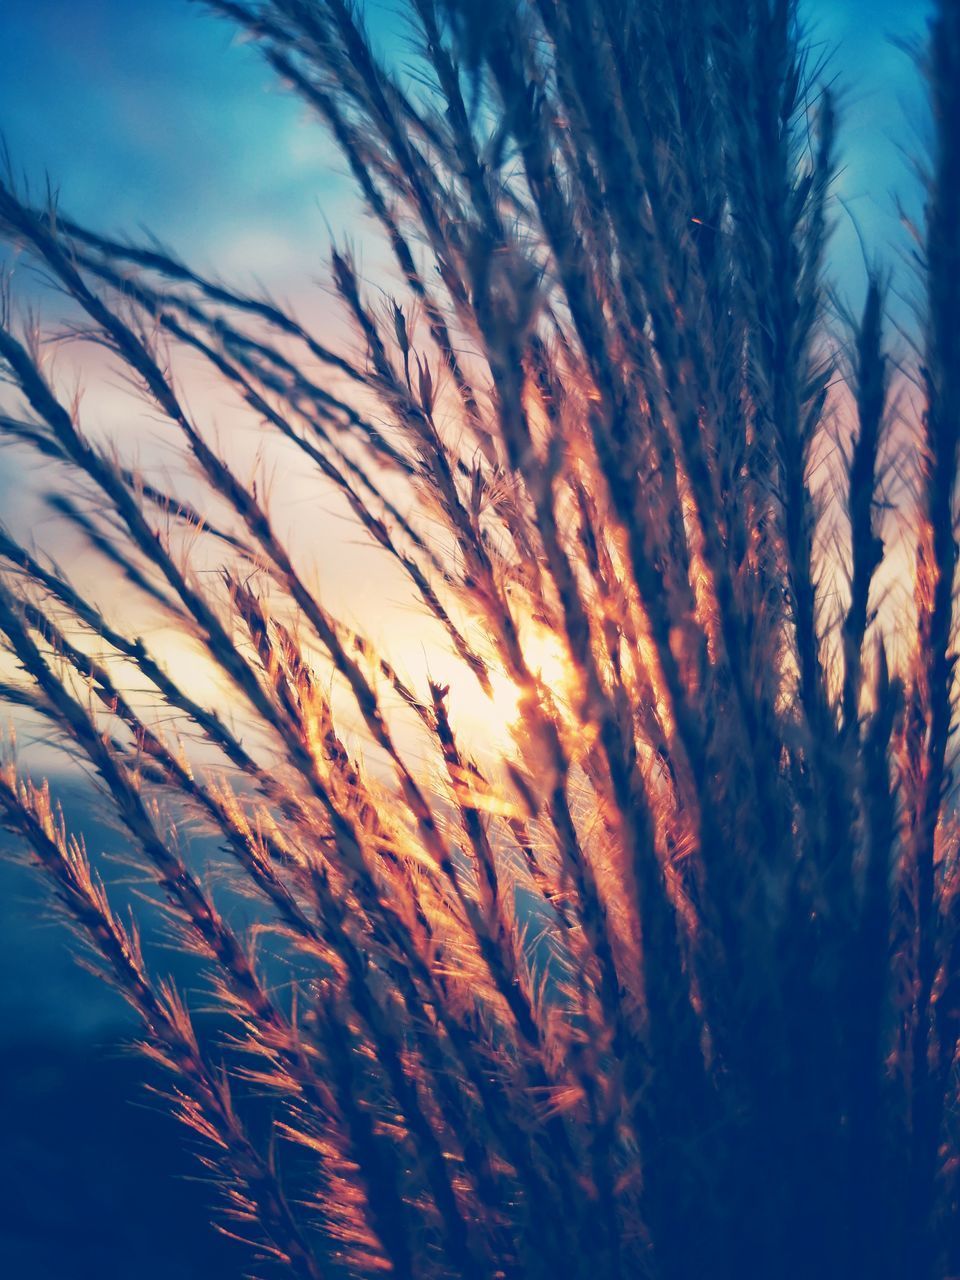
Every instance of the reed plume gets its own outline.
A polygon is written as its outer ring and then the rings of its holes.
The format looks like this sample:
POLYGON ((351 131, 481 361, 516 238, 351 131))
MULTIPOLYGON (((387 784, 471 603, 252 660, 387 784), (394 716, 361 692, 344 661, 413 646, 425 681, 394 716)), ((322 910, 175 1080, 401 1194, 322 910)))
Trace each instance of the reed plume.
POLYGON ((190 466, 189 500, 93 436, 46 359, 38 328, 15 322, 7 288, 0 325, 4 437, 46 459, 57 514, 96 555, 117 591, 102 605, 49 553, 0 528, 0 630, 10 659, 0 695, 87 768, 183 946, 207 968, 207 990, 182 995, 152 969, 53 797, 9 760, 0 776, 0 814, 45 874, 63 912, 143 1022, 145 1051, 168 1071, 171 1108, 195 1135, 231 1232, 247 1238, 262 1273, 436 1279, 960 1275, 960 830, 955 809, 955 602, 960 343, 960 2, 938 0, 925 60, 935 126, 917 268, 923 283, 913 362, 894 360, 886 269, 873 269, 859 315, 836 309, 827 267, 838 114, 791 0, 489 0, 408 0, 408 63, 390 62, 348 0, 210 0, 206 7, 247 34, 333 137, 396 270, 378 294, 345 245, 331 250, 330 287, 354 340, 337 350, 276 301, 201 275, 158 244, 112 239, 2 180, 0 236, 59 286, 76 335, 125 371, 190 466), (420 680, 340 618, 323 597, 324 528, 306 556, 282 534, 264 489, 188 402, 178 371, 189 361, 232 398, 238 422, 323 484, 403 580, 461 668, 457 681, 420 680), (211 833, 257 908, 249 929, 234 924, 224 888, 183 851, 189 829, 211 833), (137 634, 150 617, 197 646, 231 713, 137 634), (485 696, 494 720, 508 685, 515 718, 484 747, 464 732, 458 705, 485 696), (207 1043, 187 1008, 212 996, 224 1030, 207 1043), (236 1084, 270 1101, 267 1130, 232 1102, 236 1084), (906 564, 913 601, 901 607, 884 584, 906 564))

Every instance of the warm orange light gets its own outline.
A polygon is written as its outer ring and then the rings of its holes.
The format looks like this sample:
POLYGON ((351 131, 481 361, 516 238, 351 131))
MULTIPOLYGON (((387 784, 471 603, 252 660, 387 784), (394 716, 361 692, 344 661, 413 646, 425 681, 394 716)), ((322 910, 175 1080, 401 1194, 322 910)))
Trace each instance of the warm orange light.
MULTIPOLYGON (((501 755, 510 742, 513 728, 520 718, 522 692, 520 687, 503 669, 491 665, 489 673, 492 692, 485 693, 473 675, 451 655, 450 670, 442 677, 450 687, 449 704, 451 719, 468 750, 482 756, 487 753, 501 755)), ((529 670, 561 705, 568 699, 573 679, 573 670, 563 642, 554 632, 536 622, 521 626, 522 651, 529 670)))

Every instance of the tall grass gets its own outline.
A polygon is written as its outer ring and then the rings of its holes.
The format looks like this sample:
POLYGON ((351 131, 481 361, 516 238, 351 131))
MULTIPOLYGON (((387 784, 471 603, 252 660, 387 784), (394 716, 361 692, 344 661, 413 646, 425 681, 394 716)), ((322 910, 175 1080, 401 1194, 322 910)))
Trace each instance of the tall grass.
POLYGON ((396 264, 396 297, 371 289, 344 247, 331 253, 331 282, 356 341, 335 352, 272 300, 203 277, 158 246, 109 240, 3 183, 0 232, 72 299, 82 337, 107 349, 181 443, 202 497, 182 502, 85 434, 81 409, 49 375, 37 330, 1 319, 0 366, 12 389, 2 431, 47 459, 59 511, 100 554, 116 587, 108 609, 11 530, 0 532, 0 629, 22 675, 4 687, 91 771, 188 950, 204 960, 225 1032, 198 1038, 185 997, 153 971, 48 790, 5 766, 0 805, 105 973, 142 1017, 144 1051, 170 1071, 170 1106, 197 1136, 228 1230, 250 1240, 255 1268, 306 1277, 695 1277, 945 1277, 960 1273, 958 1038, 960 1034, 960 834, 953 791, 955 537, 960 374, 960 2, 937 4, 926 62, 936 130, 917 265, 923 282, 911 393, 894 394, 884 271, 872 274, 861 316, 837 323, 824 270, 836 149, 834 102, 810 56, 791 0, 408 0, 412 61, 403 75, 376 51, 348 0, 213 0, 329 129, 396 264), (463 667, 457 683, 419 686, 326 608, 305 558, 289 550, 259 489, 188 409, 173 370, 185 355, 206 365, 272 446, 282 441, 348 505, 362 534, 402 571, 463 667), (195 641, 231 690, 231 715, 165 666, 136 632, 139 607, 195 641), (183 829, 211 830, 260 906, 256 928, 239 933, 210 879, 183 854, 183 829), (517 693, 513 733, 475 760, 458 727, 457 700, 506 676, 517 693), (267 978, 255 942, 266 935, 291 964, 296 988, 267 978), (898 605, 883 584, 908 572, 913 604, 898 605), (233 1105, 236 1089, 272 1099, 267 1113, 233 1105), (363 728, 361 753, 340 724, 346 705, 363 728), (546 643, 561 655, 555 680, 536 656, 546 643))

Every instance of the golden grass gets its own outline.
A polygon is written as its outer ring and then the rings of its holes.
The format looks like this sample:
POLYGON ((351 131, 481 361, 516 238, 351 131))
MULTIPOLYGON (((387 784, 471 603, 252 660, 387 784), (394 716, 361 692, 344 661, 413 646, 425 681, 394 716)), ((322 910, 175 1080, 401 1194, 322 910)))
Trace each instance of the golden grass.
POLYGON ((874 273, 860 319, 831 327, 824 272, 836 130, 832 98, 810 63, 791 0, 409 2, 415 77, 382 63, 346 0, 214 1, 208 6, 245 30, 331 131, 398 267, 398 296, 377 297, 345 249, 332 251, 331 284, 357 335, 354 353, 330 350, 279 305, 200 276, 159 247, 111 241, 0 185, 0 232, 52 276, 183 446, 203 498, 183 502, 92 441, 44 367, 38 335, 1 318, 0 363, 16 394, 2 430, 47 457, 60 511, 175 633, 200 645, 231 696, 231 715, 166 667, 130 627, 135 608, 103 611, 41 552, 0 531, 0 629, 22 675, 2 688, 89 767, 175 920, 182 945, 204 959, 229 1033, 215 1046, 199 1043, 185 999, 153 973, 45 789, 3 771, 0 811, 46 873, 67 915, 143 1020, 146 1051, 170 1070, 172 1108, 199 1137, 230 1230, 250 1239, 258 1265, 302 1276, 507 1277, 949 1276, 960 1272, 957 1042, 960 1034, 960 864, 953 792, 955 523, 960 367, 960 3, 940 0, 931 30, 929 77, 937 127, 923 240, 917 422, 899 424, 913 496, 897 502, 883 276, 874 273), (205 363, 272 443, 291 448, 346 502, 360 532, 403 573, 459 664, 457 682, 419 687, 325 606, 267 506, 187 408, 172 370, 185 352, 205 363), (176 822, 212 831, 261 905, 256 928, 237 930, 208 880, 182 853, 176 822), (913 611, 882 611, 879 585, 897 517, 913 523, 913 611), (477 686, 497 719, 486 752, 472 752, 456 728, 457 693, 477 686), (849 392, 835 495, 814 482, 815 463, 836 436, 829 385, 841 375, 849 392), (265 937, 296 966, 296 988, 267 982, 255 943, 265 937), (231 1101, 236 1082, 273 1100, 268 1136, 231 1101), (350 749, 339 706, 362 726, 367 758, 350 749))

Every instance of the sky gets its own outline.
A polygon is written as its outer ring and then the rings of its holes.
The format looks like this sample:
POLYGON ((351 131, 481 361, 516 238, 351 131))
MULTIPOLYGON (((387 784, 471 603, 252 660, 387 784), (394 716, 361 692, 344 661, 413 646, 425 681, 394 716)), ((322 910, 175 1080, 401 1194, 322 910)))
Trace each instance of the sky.
MULTIPOLYGON (((16 166, 40 183, 48 172, 61 191, 63 205, 77 217, 113 231, 147 225, 194 262, 236 278, 255 271, 279 288, 302 279, 305 265, 320 272, 329 232, 353 225, 351 200, 333 149, 298 101, 283 91, 251 45, 237 42, 229 27, 189 0, 3 0, 0 13, 0 126, 16 166)), ((915 68, 890 37, 912 38, 922 31, 928 6, 924 0, 807 0, 804 13, 818 46, 827 51, 841 92, 844 166, 837 187, 871 245, 897 233, 892 192, 911 184, 899 148, 910 145, 923 118, 915 68)), ((844 216, 836 238, 835 267, 853 290, 860 279, 856 235, 844 216)), ((368 0, 369 25, 389 44, 397 27, 392 10, 381 0, 368 0)))
MULTIPOLYGON (((320 331, 338 324, 323 282, 330 236, 350 235, 370 276, 376 280, 377 251, 364 245, 363 220, 333 145, 299 100, 283 90, 253 47, 191 0, 0 0, 0 128, 16 171, 26 174, 38 194, 48 174, 66 213, 107 233, 152 231, 194 266, 250 289, 258 279, 320 331)), ((918 191, 902 155, 924 131, 923 101, 915 66, 891 38, 917 39, 924 27, 928 4, 906 0, 806 0, 805 19, 841 95, 842 168, 834 189, 841 198, 831 264, 843 295, 855 302, 864 277, 858 230, 871 253, 890 243, 906 248, 892 193, 898 190, 915 209, 918 191)), ((398 620, 413 646, 420 645, 422 623, 402 598, 388 624, 381 601, 392 591, 383 555, 360 550, 350 529, 296 473, 283 475, 284 516, 324 535, 320 572, 324 598, 361 625, 370 611, 384 629, 398 620)), ((102 381, 87 391, 84 425, 126 432, 132 411, 128 394, 102 381)), ((0 454, 0 505, 7 520, 28 508, 30 484, 21 484, 10 454, 0 454)), ((366 0, 367 22, 382 47, 397 47, 398 16, 387 0, 366 0)), ((227 411, 216 402, 203 405, 219 428, 227 411)))
POLYGON ((332 170, 336 159, 321 130, 308 126, 303 108, 280 88, 253 48, 240 44, 229 27, 186 0, 4 0, 0 52, 0 124, 16 167, 38 182, 48 172, 76 217, 115 230, 146 225, 185 252, 230 274, 255 269, 275 279, 315 250, 317 265, 323 257, 323 207, 334 222, 343 184, 332 170))

